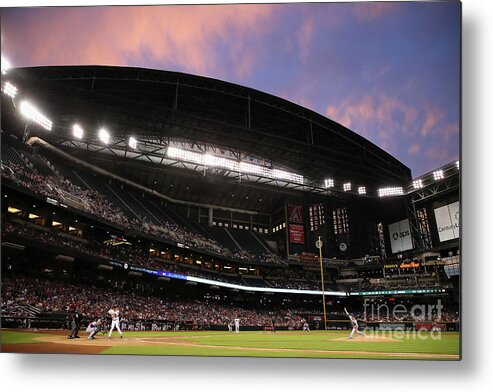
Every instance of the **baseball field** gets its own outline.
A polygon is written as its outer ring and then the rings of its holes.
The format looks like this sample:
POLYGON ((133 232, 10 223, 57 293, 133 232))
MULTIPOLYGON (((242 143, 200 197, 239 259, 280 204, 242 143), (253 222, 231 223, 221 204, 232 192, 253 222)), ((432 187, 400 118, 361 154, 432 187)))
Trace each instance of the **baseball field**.
POLYGON ((299 331, 279 331, 275 333, 270 331, 230 333, 219 331, 156 332, 146 331, 125 332, 122 339, 115 333, 110 340, 106 335, 99 335, 93 340, 87 340, 85 333, 80 333, 81 339, 67 339, 67 331, 53 330, 30 332, 23 330, 1 330, 1 352, 18 353, 60 353, 138 355, 203 356, 273 357, 280 358, 349 358, 439 360, 459 360, 459 332, 443 332, 438 335, 433 335, 429 332, 399 332, 381 331, 369 332, 364 336, 356 336, 349 341, 347 331, 314 331, 306 333, 299 331))

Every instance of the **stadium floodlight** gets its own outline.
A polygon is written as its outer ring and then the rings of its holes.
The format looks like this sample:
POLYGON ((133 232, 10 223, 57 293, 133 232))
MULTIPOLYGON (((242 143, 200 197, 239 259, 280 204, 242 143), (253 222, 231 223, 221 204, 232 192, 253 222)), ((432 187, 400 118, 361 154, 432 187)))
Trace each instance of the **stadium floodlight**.
POLYGON ((181 154, 182 150, 179 149, 174 147, 169 146, 167 150, 167 155, 172 158, 179 158, 181 154))
POLYGON ((423 188, 423 183, 421 179, 418 179, 413 181, 413 188, 415 189, 419 189, 423 188))
POLYGON ((2 93, 3 91, 6 95, 12 97, 10 98, 15 98, 15 97, 17 94, 17 88, 14 86, 9 82, 5 82, 2 86, 2 93))
POLYGON ((460 161, 456 161, 456 163, 455 163, 458 170, 460 169, 460 161))
POLYGON ((304 177, 301 175, 277 169, 271 169, 267 167, 259 165, 255 165, 247 162, 239 162, 235 160, 216 156, 206 153, 205 154, 181 149, 170 145, 167 150, 167 156, 170 158, 177 159, 205 166, 226 168, 231 171, 242 173, 246 173, 271 178, 289 181, 304 184, 304 177))
POLYGON ((366 188, 365 186, 362 186, 358 187, 358 194, 363 195, 367 194, 366 193, 366 188))
POLYGON ((229 159, 221 157, 217 157, 207 153, 203 155, 203 164, 207 166, 216 167, 220 167, 228 169, 234 171, 238 171, 238 164, 236 161, 229 159))
POLYGON ((271 177, 277 179, 286 180, 302 184, 304 181, 304 177, 300 175, 293 173, 277 169, 273 169, 271 173, 271 177))
POLYGON ((443 170, 438 170, 433 172, 433 176, 435 181, 440 180, 444 178, 444 174, 443 170))
POLYGON ((351 183, 344 183, 343 186, 343 190, 346 192, 351 191, 352 185, 351 187, 351 183))
POLYGON ((404 193, 403 188, 401 187, 391 187, 387 188, 382 188, 378 189, 378 193, 379 197, 396 196, 403 195, 404 193))
POLYGON ((11 67, 9 62, 2 56, 1 57, 1 72, 2 74, 6 74, 7 72, 11 67))
POLYGON ((22 101, 19 107, 21 114, 28 119, 36 123, 46 130, 51 131, 52 127, 52 122, 37 109, 33 105, 26 101, 22 101))
POLYGON ((326 189, 329 188, 333 188, 334 186, 334 180, 332 179, 325 179, 324 184, 326 189))
POLYGON ((82 139, 84 132, 82 128, 77 124, 74 124, 73 127, 73 135, 78 139, 82 139))
POLYGON ((103 128, 101 130, 100 128, 98 135, 99 135, 99 139, 105 144, 108 144, 109 142, 110 136, 107 130, 103 128))
POLYGON ((169 146, 167 152, 168 157, 182 160, 198 164, 203 165, 203 154, 197 153, 190 151, 180 149, 175 147, 169 146))
POLYGON ((252 174, 264 177, 270 177, 270 169, 264 166, 254 164, 243 161, 239 163, 239 172, 252 174))
POLYGON ((133 149, 137 149, 137 145, 138 143, 136 138, 132 136, 130 136, 128 142, 129 147, 133 149))

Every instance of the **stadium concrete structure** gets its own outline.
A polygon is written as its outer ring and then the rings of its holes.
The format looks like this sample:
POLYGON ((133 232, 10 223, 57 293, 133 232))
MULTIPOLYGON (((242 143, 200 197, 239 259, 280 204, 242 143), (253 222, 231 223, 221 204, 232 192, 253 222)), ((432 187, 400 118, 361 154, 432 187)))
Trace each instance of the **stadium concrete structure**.
MULTIPOLYGON (((460 298, 459 227, 460 162, 453 162, 413 180, 409 169, 388 153, 347 128, 306 108, 257 90, 209 78, 180 73, 134 68, 93 66, 14 68, 2 77, 2 259, 2 288, 36 284, 34 278, 57 282, 68 290, 87 290, 76 285, 93 285, 110 290, 137 291, 174 301, 215 302, 221 314, 223 307, 249 309, 289 320, 283 310, 307 319, 313 328, 323 328, 319 252, 315 243, 321 238, 328 327, 348 328, 342 310, 345 305, 361 316, 363 300, 433 303, 441 299, 449 314, 445 328, 457 330, 460 298), (22 111, 26 99, 39 110, 22 111), (10 94, 6 82, 17 90, 10 94)), ((19 326, 28 319, 34 325, 60 325, 68 314, 52 305, 45 308, 24 302, 10 307, 8 316, 2 307, 2 325, 19 326)), ((166 323, 173 328, 224 328, 227 324, 168 319, 156 315, 140 322, 166 323)), ((280 328, 301 328, 291 321, 278 323, 280 328)), ((254 315, 251 328, 266 327, 254 315)))

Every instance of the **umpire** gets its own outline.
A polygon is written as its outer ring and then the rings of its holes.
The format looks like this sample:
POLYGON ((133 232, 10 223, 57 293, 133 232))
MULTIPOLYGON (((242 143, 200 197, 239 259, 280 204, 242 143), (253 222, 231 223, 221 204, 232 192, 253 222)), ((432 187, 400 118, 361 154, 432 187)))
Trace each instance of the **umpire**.
POLYGON ((78 336, 78 332, 80 328, 81 320, 81 315, 77 311, 74 305, 73 306, 72 304, 70 316, 71 314, 71 325, 70 323, 71 330, 68 339, 81 338, 78 336))

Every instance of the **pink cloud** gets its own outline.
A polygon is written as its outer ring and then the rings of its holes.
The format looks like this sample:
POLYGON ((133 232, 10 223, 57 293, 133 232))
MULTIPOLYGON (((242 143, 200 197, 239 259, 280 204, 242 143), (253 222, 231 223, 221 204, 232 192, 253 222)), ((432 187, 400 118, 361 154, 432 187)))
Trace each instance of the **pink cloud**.
POLYGON ((408 154, 411 155, 415 155, 419 153, 421 149, 421 147, 418 143, 414 143, 416 144, 411 145, 408 150, 408 154))
POLYGON ((299 52, 299 56, 302 61, 306 61, 308 57, 311 42, 315 28, 315 22, 313 18, 307 18, 303 23, 297 34, 298 42, 300 50, 299 52))
MULTIPOLYGON (((159 63, 171 67, 182 67, 188 72, 212 75, 224 69, 224 55, 217 52, 216 44, 224 45, 234 66, 229 68, 231 72, 238 72, 238 77, 244 77, 250 73, 255 65, 256 59, 255 53, 241 37, 248 37, 253 43, 273 28, 273 5, 233 5, 205 6, 155 6, 80 8, 54 8, 40 9, 35 16, 30 18, 29 28, 24 28, 20 35, 6 27, 3 31, 10 52, 25 51, 28 44, 30 52, 29 64, 21 65, 67 65, 90 64, 113 65, 137 65, 142 63, 141 56, 149 56, 159 63)), ((15 21, 7 21, 14 31, 15 21)))
POLYGON ((365 21, 372 21, 377 20, 390 15, 395 12, 398 8, 398 4, 393 4, 389 2, 363 2, 359 3, 354 3, 353 6, 355 16, 360 20, 365 21))
POLYGON ((414 128, 418 117, 418 112, 416 108, 408 104, 397 98, 381 94, 381 95, 376 97, 366 96, 358 100, 350 99, 345 100, 337 105, 328 105, 325 112, 328 117, 340 123, 366 137, 371 139, 383 148, 393 150, 397 140, 403 136, 412 134, 414 128))
POLYGON ((445 162, 450 162, 458 158, 458 153, 452 153, 447 149, 440 145, 436 145, 428 148, 425 152, 426 157, 432 161, 441 164, 445 162))
POLYGON ((427 136, 430 132, 434 131, 436 127, 443 119, 445 114, 443 110, 437 106, 433 106, 426 111, 425 115, 425 119, 420 131, 422 136, 427 136))
POLYGON ((441 132, 440 132, 442 136, 442 142, 445 144, 449 143, 450 140, 453 135, 458 135, 460 130, 460 127, 458 122, 454 122, 448 124, 442 128, 441 132))
POLYGON ((412 105, 397 97, 382 94, 378 96, 366 96, 359 98, 349 98, 338 103, 327 106, 325 113, 328 117, 342 124, 372 141, 385 150, 394 153, 399 149, 406 151, 408 155, 413 156, 421 154, 439 164, 450 161, 457 158, 449 154, 450 148, 450 142, 455 141, 453 137, 459 133, 459 122, 446 123, 444 111, 441 107, 432 105, 422 102, 412 105), (439 138, 439 147, 429 148, 423 151, 425 141, 433 136, 439 138))

